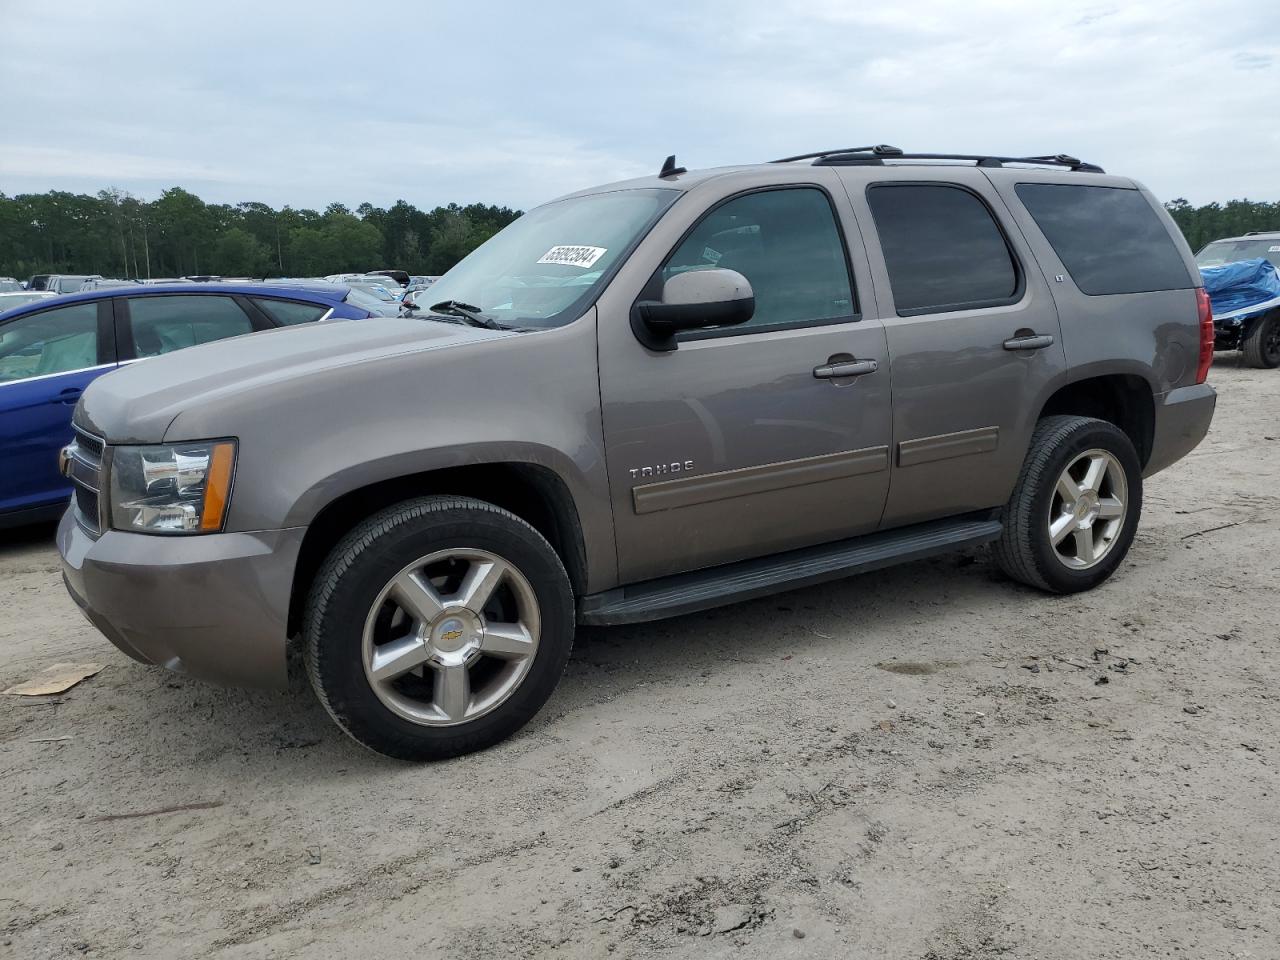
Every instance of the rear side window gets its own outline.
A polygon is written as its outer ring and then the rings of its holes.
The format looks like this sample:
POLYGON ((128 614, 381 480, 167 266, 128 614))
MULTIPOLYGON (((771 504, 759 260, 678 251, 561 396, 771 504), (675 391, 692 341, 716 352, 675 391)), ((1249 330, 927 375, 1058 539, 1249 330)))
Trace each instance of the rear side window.
POLYGON ((272 299, 255 297, 251 300, 277 323, 283 325, 292 325, 315 321, 328 312, 328 308, 314 303, 272 299))
POLYGON ((1057 254, 1078 288, 1087 295, 1110 295, 1187 288, 1194 285, 1181 256, 1164 225, 1144 195, 1135 189, 1096 186, 1025 183, 1016 185, 1017 194, 1057 254))
POLYGON ((253 326, 248 316, 230 297, 212 295, 208 296, 161 296, 130 298, 128 303, 131 328, 137 357, 157 356, 187 347, 253 332, 253 326))
POLYGON ((1005 237, 985 203, 976 195, 960 187, 941 184, 877 184, 870 187, 867 194, 889 274, 896 310, 901 315, 969 309, 1011 303, 1020 295, 1020 275, 1005 237))

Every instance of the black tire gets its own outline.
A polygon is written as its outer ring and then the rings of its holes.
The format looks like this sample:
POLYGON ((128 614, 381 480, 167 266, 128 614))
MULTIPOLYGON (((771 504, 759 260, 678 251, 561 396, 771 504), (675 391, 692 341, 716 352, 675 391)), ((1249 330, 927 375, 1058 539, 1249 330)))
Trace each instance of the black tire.
POLYGON ((1077 416, 1048 416, 1039 421, 1011 499, 1003 511, 1004 530, 992 549, 997 564, 1010 578, 1049 592, 1064 594, 1089 590, 1106 580, 1123 561, 1131 545, 1140 518, 1142 501, 1141 465, 1131 440, 1122 430, 1107 421, 1077 416), (1072 570, 1059 556, 1051 541, 1047 524, 1058 478, 1077 457, 1093 449, 1105 450, 1117 460, 1125 475, 1127 508, 1122 525, 1108 551, 1094 567, 1072 570))
POLYGON ((1280 368, 1280 312, 1272 312, 1259 319, 1242 343, 1241 348, 1245 362, 1249 367, 1268 369, 1280 368))
POLYGON ((383 755, 406 760, 442 759, 484 749, 510 736, 527 723, 548 699, 560 679, 571 652, 575 622, 574 598, 566 572, 554 549, 534 528, 509 512, 479 500, 449 496, 431 496, 407 501, 386 509, 361 522, 337 544, 319 570, 309 592, 303 624, 303 654, 311 683, 322 705, 338 725, 357 742, 383 755), (428 726, 412 722, 389 709, 375 692, 364 670, 362 640, 365 621, 379 593, 400 570, 420 557, 451 547, 485 550, 499 556, 517 568, 535 592, 541 622, 540 637, 527 674, 509 698, 478 718, 451 726, 428 726))

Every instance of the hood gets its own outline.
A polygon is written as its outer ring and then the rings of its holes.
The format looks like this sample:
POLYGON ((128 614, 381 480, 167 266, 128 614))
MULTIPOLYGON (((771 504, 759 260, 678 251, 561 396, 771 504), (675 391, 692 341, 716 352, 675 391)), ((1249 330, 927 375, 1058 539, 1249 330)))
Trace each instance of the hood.
POLYGON ((85 391, 76 409, 75 423, 113 443, 153 443, 162 441, 169 426, 183 410, 216 405, 221 398, 251 395, 267 406, 273 393, 302 379, 387 358, 434 351, 458 345, 508 337, 514 333, 415 318, 372 318, 364 321, 314 323, 258 332, 133 362, 95 380, 85 391))

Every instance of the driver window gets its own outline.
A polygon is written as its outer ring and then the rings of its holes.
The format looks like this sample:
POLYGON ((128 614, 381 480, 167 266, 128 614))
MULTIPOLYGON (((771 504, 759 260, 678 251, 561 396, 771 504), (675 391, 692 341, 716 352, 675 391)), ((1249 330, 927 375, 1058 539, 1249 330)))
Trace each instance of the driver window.
POLYGON ((747 324, 729 329, 735 331, 827 323, 857 315, 844 247, 827 195, 815 188, 789 188, 751 193, 728 201, 710 211, 673 253, 663 268, 663 281, 682 272, 719 267, 737 271, 749 280, 755 296, 755 314, 747 324))

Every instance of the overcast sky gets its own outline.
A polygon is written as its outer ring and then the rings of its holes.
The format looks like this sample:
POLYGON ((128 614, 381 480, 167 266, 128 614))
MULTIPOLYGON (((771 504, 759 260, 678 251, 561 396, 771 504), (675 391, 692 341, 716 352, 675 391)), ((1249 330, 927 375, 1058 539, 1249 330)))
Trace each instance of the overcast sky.
POLYGON ((1280 200, 1280 4, 1273 0, 1127 0, 1094 4, 1013 0, 808 0, 793 6, 778 0, 564 3, 371 1, 352 3, 221 0, 199 4, 175 0, 0 0, 0 92, 7 113, 0 132, 0 190, 8 194, 53 189, 94 192, 111 184, 148 199, 178 184, 213 202, 251 200, 320 208, 332 201, 388 205, 401 197, 421 207, 479 200, 525 208, 575 188, 655 171, 671 151, 689 168, 760 161, 791 153, 884 142, 911 150, 1027 154, 1067 152, 1146 182, 1160 198, 1280 200))

